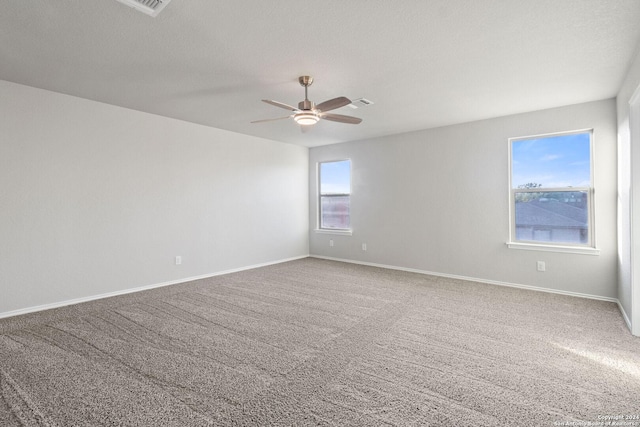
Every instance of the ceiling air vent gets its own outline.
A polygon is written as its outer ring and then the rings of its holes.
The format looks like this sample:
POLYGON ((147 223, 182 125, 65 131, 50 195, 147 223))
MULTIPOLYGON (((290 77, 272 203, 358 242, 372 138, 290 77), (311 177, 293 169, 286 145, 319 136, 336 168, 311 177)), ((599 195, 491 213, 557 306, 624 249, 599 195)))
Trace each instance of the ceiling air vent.
POLYGON ((348 104, 348 106, 354 109, 356 109, 360 106, 368 106, 374 104, 373 102, 367 99, 363 98, 359 98, 355 100, 353 100, 351 104, 348 104))
POLYGON ((171 0, 116 0, 119 2, 129 6, 137 10, 153 17, 157 16, 171 0))

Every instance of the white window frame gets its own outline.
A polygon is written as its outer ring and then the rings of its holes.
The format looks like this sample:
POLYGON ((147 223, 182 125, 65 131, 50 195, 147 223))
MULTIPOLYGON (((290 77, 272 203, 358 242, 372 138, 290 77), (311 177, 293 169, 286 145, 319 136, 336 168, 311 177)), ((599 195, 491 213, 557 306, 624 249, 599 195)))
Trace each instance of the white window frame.
POLYGON ((594 162, 594 129, 582 129, 578 130, 508 138, 509 166, 509 240, 506 245, 510 248, 515 249, 533 250, 598 255, 599 251, 596 247, 595 216, 594 162), (513 157, 512 148, 514 142, 533 139, 579 134, 588 133, 590 137, 590 186, 586 187, 541 187, 528 189, 520 188, 513 188, 512 176, 513 172, 513 157), (542 192, 585 192, 587 196, 587 226, 588 234, 587 243, 583 244, 575 243, 561 243, 520 240, 516 240, 516 228, 515 207, 516 193, 539 193, 542 192))
POLYGON ((338 159, 322 161, 318 161, 316 165, 317 189, 317 225, 315 231, 318 233, 345 235, 352 235, 351 212, 352 180, 353 161, 349 158, 345 158, 343 159, 338 159), (349 195, 349 214, 350 218, 349 223, 349 228, 322 228, 322 199, 323 195, 321 191, 321 164, 343 162, 348 160, 350 164, 349 173, 349 193, 337 194, 334 196, 342 196, 349 195))

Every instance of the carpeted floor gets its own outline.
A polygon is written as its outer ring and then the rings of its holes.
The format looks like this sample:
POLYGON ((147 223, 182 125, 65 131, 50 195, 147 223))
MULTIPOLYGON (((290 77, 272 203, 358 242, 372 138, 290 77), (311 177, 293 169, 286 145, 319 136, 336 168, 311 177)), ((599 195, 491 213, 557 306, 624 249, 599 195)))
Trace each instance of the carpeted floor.
POLYGON ((123 425, 129 426, 324 425, 347 426, 416 425, 453 426, 543 426, 600 423, 608 416, 640 416, 640 339, 630 336, 615 304, 308 258, 278 265, 22 316, 0 320, 0 426, 82 426, 123 425))

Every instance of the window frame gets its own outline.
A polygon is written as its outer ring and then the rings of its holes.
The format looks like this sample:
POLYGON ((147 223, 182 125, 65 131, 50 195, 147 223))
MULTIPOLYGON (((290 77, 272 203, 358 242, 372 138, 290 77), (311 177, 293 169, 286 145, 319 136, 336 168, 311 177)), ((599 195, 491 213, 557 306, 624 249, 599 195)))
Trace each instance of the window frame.
POLYGON ((318 161, 316 165, 317 187, 317 225, 315 231, 319 233, 334 234, 352 235, 351 212, 352 180, 353 161, 349 158, 341 159, 318 161), (344 193, 327 195, 323 195, 321 190, 322 178, 321 174, 322 168, 321 164, 344 162, 349 161, 349 193, 344 193), (343 197, 345 196, 349 196, 349 228, 330 228, 322 227, 322 197, 343 197))
POLYGON ((509 206, 509 240, 506 245, 510 248, 520 249, 598 255, 599 251, 596 246, 595 209, 594 149, 595 141, 593 128, 575 130, 508 138, 508 160, 509 166, 508 170, 509 206), (589 133, 590 186, 584 187, 547 187, 525 188, 513 188, 513 143, 519 141, 589 133), (555 242, 547 242, 531 240, 518 240, 516 232, 516 193, 553 193, 556 192, 585 192, 587 199, 587 243, 555 242))

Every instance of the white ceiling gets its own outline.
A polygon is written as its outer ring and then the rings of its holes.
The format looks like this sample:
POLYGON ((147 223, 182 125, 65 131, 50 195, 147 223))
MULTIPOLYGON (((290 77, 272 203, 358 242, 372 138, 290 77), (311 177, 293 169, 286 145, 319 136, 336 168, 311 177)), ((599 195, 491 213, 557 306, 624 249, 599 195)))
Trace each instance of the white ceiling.
POLYGON ((293 0, 173 0, 157 18, 149 17, 114 0, 3 0, 0 5, 0 79, 256 136, 308 146, 368 138, 614 97, 637 47, 640 35, 640 1, 636 0, 293 0), (376 104, 354 110, 346 106, 334 112, 362 117, 360 126, 322 121, 303 134, 292 119, 258 124, 249 121, 288 115, 286 111, 261 102, 264 97, 296 106, 305 94, 296 77, 308 74, 315 78, 308 97, 317 103, 339 96, 370 99, 376 104))

